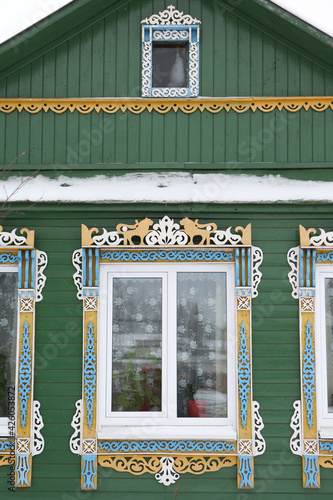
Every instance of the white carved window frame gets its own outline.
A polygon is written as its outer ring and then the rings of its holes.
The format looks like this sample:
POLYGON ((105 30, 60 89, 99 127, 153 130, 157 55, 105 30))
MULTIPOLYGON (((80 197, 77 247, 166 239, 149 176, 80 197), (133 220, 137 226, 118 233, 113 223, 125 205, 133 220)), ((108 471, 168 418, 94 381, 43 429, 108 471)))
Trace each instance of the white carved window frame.
POLYGON ((141 21, 142 27, 142 97, 166 98, 189 97, 198 97, 199 93, 199 43, 200 21, 180 12, 170 5, 166 10, 141 21), (188 87, 152 87, 153 65, 153 43, 161 41, 167 43, 184 42, 188 42, 188 87))
POLYGON ((301 372, 301 399, 294 402, 294 412, 290 423, 293 433, 290 442, 290 448, 293 453, 302 457, 303 477, 303 488, 320 488, 320 466, 326 468, 333 468, 333 418, 325 419, 323 390, 323 386, 327 380, 325 352, 326 335, 324 331, 325 315, 325 297, 322 290, 323 278, 329 275, 333 277, 333 232, 326 232, 321 228, 319 236, 314 228, 306 229, 300 224, 299 228, 300 238, 300 245, 289 250, 287 257, 291 270, 288 274, 289 281, 292 287, 292 298, 299 300, 299 328, 301 372))
MULTIPOLYGON (((97 489, 97 464, 132 473, 151 473, 163 485, 173 484, 179 477, 180 473, 189 472, 195 474, 214 471, 237 464, 237 486, 243 489, 252 488, 254 483, 253 457, 265 452, 265 442, 261 434, 263 424, 259 411, 259 404, 253 400, 252 377, 251 302, 258 294, 257 289, 261 279, 259 268, 263 258, 261 249, 251 245, 251 225, 236 228, 237 234, 232 233, 231 228, 219 231, 214 223, 199 224, 197 220, 183 219, 178 223, 166 216, 155 223, 147 218, 133 224, 121 223, 116 226, 116 232, 103 229, 101 234, 97 228, 89 229, 82 224, 82 247, 73 253, 73 264, 76 270, 74 277, 78 298, 83 301, 83 369, 82 398, 75 403, 77 409, 72 422, 74 432, 70 441, 70 448, 72 452, 81 456, 81 486, 83 490, 97 489), (171 438, 144 440, 122 439, 111 435, 99 435, 98 421, 99 367, 98 353, 100 349, 100 270, 103 265, 117 262, 133 260, 137 263, 148 257, 152 259, 163 262, 185 258, 187 262, 218 262, 234 267, 235 282, 233 288, 233 297, 227 297, 235 303, 235 321, 234 338, 236 342, 236 421, 236 439, 187 439, 171 438)), ((223 425, 220 432, 223 437, 223 425)))
POLYGON ((16 369, 15 386, 8 395, 9 417, 1 419, 0 436, 0 466, 8 464, 15 475, 14 485, 10 482, 10 488, 31 486, 32 466, 32 456, 40 454, 44 448, 44 439, 40 432, 44 425, 40 412, 40 403, 33 398, 34 378, 34 348, 35 326, 35 304, 43 299, 42 291, 46 281, 44 271, 47 265, 47 254, 34 248, 34 232, 24 228, 20 230, 20 235, 16 233, 17 229, 7 232, 0 225, 0 263, 2 271, 7 265, 9 269, 18 273, 18 305, 16 369))

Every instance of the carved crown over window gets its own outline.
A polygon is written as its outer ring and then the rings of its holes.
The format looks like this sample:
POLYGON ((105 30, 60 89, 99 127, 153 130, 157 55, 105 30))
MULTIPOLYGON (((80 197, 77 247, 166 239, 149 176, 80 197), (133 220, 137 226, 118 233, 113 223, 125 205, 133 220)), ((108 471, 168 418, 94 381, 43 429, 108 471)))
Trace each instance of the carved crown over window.
POLYGON ((143 24, 158 25, 182 25, 201 24, 201 22, 195 18, 192 18, 189 14, 185 15, 174 7, 175 6, 170 5, 164 11, 160 11, 158 15, 156 13, 140 22, 143 24))

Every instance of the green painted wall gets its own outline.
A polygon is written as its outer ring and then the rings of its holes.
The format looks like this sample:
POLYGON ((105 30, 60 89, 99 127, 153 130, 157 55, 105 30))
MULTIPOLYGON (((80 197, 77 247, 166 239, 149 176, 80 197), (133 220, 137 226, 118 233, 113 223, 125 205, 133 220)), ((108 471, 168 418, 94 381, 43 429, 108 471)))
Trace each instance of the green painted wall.
MULTIPOLYGON (((200 47, 200 96, 263 96, 328 95, 333 94, 333 75, 318 64, 276 39, 277 34, 267 28, 264 32, 254 25, 255 19, 244 19, 237 7, 231 8, 229 2, 193 0, 172 3, 179 9, 201 20, 200 47)), ((68 39, 12 73, 0 83, 0 97, 96 97, 127 96, 140 97, 141 81, 141 20, 165 8, 170 2, 133 0, 121 8, 114 7, 105 18, 92 22, 78 34, 68 34, 68 39)))
MULTIPOLYGON (((293 411, 292 403, 300 397, 298 326, 298 304, 291 296, 286 255, 289 248, 298 245, 298 225, 333 230, 332 206, 324 204, 272 205, 111 205, 46 205, 41 203, 32 207, 12 205, 20 212, 3 221, 4 228, 27 227, 36 231, 36 247, 48 253, 49 262, 43 300, 36 308, 36 353, 35 398, 40 400, 44 423, 45 451, 33 460, 33 488, 16 489, 16 497, 29 500, 78 500, 94 497, 119 500, 245 500, 249 497, 271 500, 301 500, 305 495, 312 499, 331 494, 333 487, 333 471, 321 469, 321 490, 303 490, 301 460, 289 451, 290 421, 293 411), (236 489, 236 467, 196 477, 189 475, 182 476, 177 486, 163 487, 151 476, 137 477, 100 468, 98 493, 80 492, 80 459, 69 452, 70 423, 75 411, 75 402, 81 395, 82 343, 82 303, 76 299, 71 258, 73 250, 80 247, 80 225, 114 228, 119 221, 147 217, 157 219, 166 214, 178 220, 186 216, 204 221, 214 221, 222 228, 252 223, 253 243, 264 250, 263 275, 258 298, 253 301, 253 362, 254 396, 261 406, 267 450, 263 456, 255 459, 255 490, 244 492, 236 489)), ((333 156, 333 112, 329 110, 319 113, 314 111, 237 114, 233 112, 184 114, 171 112, 165 115, 144 113, 140 115, 119 112, 115 115, 66 113, 62 115, 42 112, 34 115, 23 113, 0 114, 0 164, 5 165, 26 150, 16 169, 28 174, 45 163, 43 174, 52 178, 60 174, 84 176, 144 171, 169 171, 280 174, 290 178, 331 180, 333 156)), ((202 20, 201 45, 201 95, 226 96, 333 95, 333 74, 323 63, 310 58, 307 47, 288 47, 280 34, 243 15, 242 5, 225 11, 222 3, 195 0, 175 3, 176 7, 202 20)), ((0 80, 0 97, 140 96, 141 72, 140 20, 162 9, 170 2, 133 1, 111 13, 111 7, 85 23, 43 54, 38 52, 19 68, 15 67, 0 80)), ((0 467, 0 498, 12 498, 6 484, 7 467, 0 467)))
MULTIPOLYGON (((303 491, 301 476, 301 458, 293 456, 289 450, 289 440, 292 433, 289 424, 293 411, 292 402, 300 397, 298 331, 298 302, 292 298, 287 274, 290 269, 285 258, 289 247, 298 245, 298 223, 308 227, 321 227, 328 230, 333 228, 332 205, 306 205, 300 206, 278 205, 257 206, 253 205, 163 205, 145 205, 63 205, 40 205, 29 209, 20 207, 23 214, 9 217, 5 222, 6 229, 25 226, 36 230, 36 246, 48 254, 47 281, 43 292, 44 298, 36 307, 36 353, 35 398, 40 400, 44 423, 45 451, 33 459, 33 480, 31 489, 17 489, 15 495, 19 498, 38 500, 70 500, 96 497, 111 500, 221 500, 225 498, 233 500, 244 500, 248 498, 300 500, 305 497, 315 499, 324 494, 331 495, 333 484, 332 470, 321 469, 321 489, 303 491), (75 408, 75 402, 81 395, 82 341, 82 303, 77 298, 72 276, 74 272, 71 260, 73 250, 80 247, 80 224, 114 229, 118 222, 147 216, 156 219, 166 214, 178 220, 186 215, 204 221, 214 221, 222 228, 252 222, 253 243, 264 251, 263 276, 259 289, 259 296, 253 302, 253 363, 254 397, 260 404, 265 426, 263 434, 267 442, 267 451, 263 456, 255 458, 255 489, 251 491, 239 491, 236 487, 236 467, 200 476, 185 475, 178 481, 178 498, 175 493, 175 486, 163 487, 150 474, 139 477, 100 468, 98 493, 79 493, 80 459, 69 451, 69 438, 73 431, 70 424, 75 408)), ((5 482, 8 468, 0 467, 0 498, 12 498, 5 482)))

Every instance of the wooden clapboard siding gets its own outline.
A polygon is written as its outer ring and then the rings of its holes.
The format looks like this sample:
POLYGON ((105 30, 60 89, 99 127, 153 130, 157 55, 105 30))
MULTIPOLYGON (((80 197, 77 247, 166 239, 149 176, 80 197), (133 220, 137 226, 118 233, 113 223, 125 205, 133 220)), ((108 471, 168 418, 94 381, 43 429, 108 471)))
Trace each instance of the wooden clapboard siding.
MULTIPOLYGON (((273 30, 260 28, 252 18, 243 16, 237 9, 226 10, 227 4, 196 0, 191 2, 174 2, 178 7, 201 20, 200 47, 200 96, 276 96, 333 95, 333 73, 324 68, 320 61, 302 54, 302 46, 297 50, 286 45, 273 30)), ((92 22, 76 34, 68 33, 68 38, 26 64, 22 63, 21 67, 0 80, 0 97, 123 97, 128 96, 139 97, 141 90, 141 20, 164 8, 163 2, 142 2, 134 0, 122 7, 111 9, 107 16, 92 22)))
MULTIPOLYGON (((287 278, 289 267, 286 260, 286 254, 289 248, 298 244, 298 224, 330 230, 333 226, 331 205, 230 205, 166 205, 162 207, 156 204, 121 204, 99 206, 78 204, 62 205, 42 204, 31 208, 17 207, 24 213, 6 218, 6 229, 24 225, 36 231, 36 246, 48 253, 47 281, 43 292, 44 300, 38 304, 36 315, 36 351, 35 398, 40 400, 45 426, 43 430, 46 446, 43 454, 34 458, 32 488, 24 491, 24 498, 37 500, 45 498, 68 500, 84 498, 79 488, 80 459, 69 451, 68 442, 73 429, 69 425, 75 409, 75 402, 81 395, 82 332, 82 303, 76 299, 76 291, 72 278, 74 270, 71 263, 72 251, 80 246, 80 224, 113 229, 119 221, 130 221, 148 216, 155 220, 166 214, 178 221, 185 214, 204 222, 213 221, 221 228, 252 222, 253 244, 261 247, 264 253, 264 261, 261 270, 263 274, 258 296, 253 302, 253 383, 254 397, 260 404, 265 426, 263 433, 267 442, 267 450, 264 455, 255 459, 255 496, 261 500, 271 498, 301 499, 304 495, 301 483, 301 460, 289 452, 290 427, 289 422, 293 411, 292 402, 300 396, 299 375, 298 304, 291 296, 291 290, 287 278)), ((121 500, 142 499, 175 499, 175 486, 165 488, 149 475, 138 477, 119 473, 99 467, 99 480, 98 495, 102 498, 114 497, 121 500)), ((236 467, 195 477, 186 474, 178 481, 178 499, 198 500, 221 499, 221 493, 231 499, 238 500, 247 494, 236 489, 236 467)), ((315 499, 332 491, 333 478, 329 471, 321 469, 322 485, 320 490, 307 491, 307 497, 315 499)), ((7 469, 3 466, 0 470, 0 492, 5 495, 6 487, 3 480, 7 469)))
POLYGON ((244 169, 254 170, 261 168, 279 170, 297 169, 300 173, 314 162, 317 170, 321 163, 333 161, 333 112, 329 109, 322 112, 300 110, 296 113, 274 111, 267 114, 249 111, 239 115, 232 111, 215 114, 197 111, 189 116, 181 112, 164 114, 144 112, 138 115, 120 111, 112 115, 91 113, 86 116, 77 112, 57 115, 50 112, 31 115, 25 111, 0 114, 0 157, 0 164, 10 163, 20 152, 29 151, 17 161, 20 165, 45 163, 55 165, 54 170, 71 170, 79 175, 80 164, 89 165, 94 172, 106 164, 116 164, 109 168, 122 170, 133 169, 160 169, 177 170, 180 164, 189 163, 187 169, 200 167, 202 171, 225 170, 234 173, 244 169), (218 165, 213 168, 211 164, 229 163, 229 165, 218 165))

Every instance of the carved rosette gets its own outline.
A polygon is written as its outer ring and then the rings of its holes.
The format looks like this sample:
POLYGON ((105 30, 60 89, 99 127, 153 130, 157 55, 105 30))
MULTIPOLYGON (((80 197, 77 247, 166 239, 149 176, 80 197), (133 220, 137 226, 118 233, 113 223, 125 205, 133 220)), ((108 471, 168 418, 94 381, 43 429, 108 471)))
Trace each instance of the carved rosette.
POLYGON ((83 301, 84 325, 83 390, 82 400, 76 402, 76 412, 71 423, 74 432, 70 440, 71 452, 82 456, 82 488, 88 490, 97 488, 96 461, 102 466, 139 475, 145 473, 153 474, 160 484, 171 485, 184 473, 201 474, 237 464, 239 488, 253 488, 253 457, 264 453, 266 445, 261 432, 264 426, 259 411, 259 404, 252 400, 251 331, 251 300, 258 295, 258 288, 261 278, 260 266, 263 260, 262 250, 251 245, 251 226, 221 229, 213 222, 201 222, 185 217, 178 222, 166 215, 157 221, 147 218, 130 222, 121 222, 112 230, 82 227, 82 248, 73 252, 73 264, 75 268, 74 281, 77 288, 77 297, 83 301), (144 441, 108 439, 98 439, 96 413, 98 392, 96 375, 98 371, 97 351, 99 306, 100 296, 98 276, 99 265, 122 262, 157 262, 215 262, 235 266, 235 299, 237 306, 237 329, 234 336, 238 343, 237 358, 237 441, 200 440, 148 440, 144 441))

